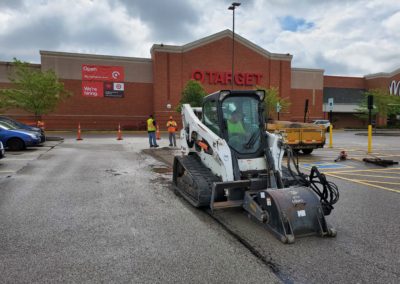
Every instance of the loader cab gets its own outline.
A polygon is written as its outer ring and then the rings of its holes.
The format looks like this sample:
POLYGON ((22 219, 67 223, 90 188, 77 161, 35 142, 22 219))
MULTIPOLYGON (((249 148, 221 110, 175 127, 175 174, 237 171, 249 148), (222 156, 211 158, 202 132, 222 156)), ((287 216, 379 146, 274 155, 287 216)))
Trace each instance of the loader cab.
POLYGON ((265 137, 264 132, 263 101, 265 96, 265 92, 260 90, 242 91, 234 91, 224 90, 211 94, 205 98, 203 104, 203 113, 202 122, 212 131, 221 138, 225 139, 230 147, 235 153, 238 158, 254 158, 262 156, 264 153, 265 137))

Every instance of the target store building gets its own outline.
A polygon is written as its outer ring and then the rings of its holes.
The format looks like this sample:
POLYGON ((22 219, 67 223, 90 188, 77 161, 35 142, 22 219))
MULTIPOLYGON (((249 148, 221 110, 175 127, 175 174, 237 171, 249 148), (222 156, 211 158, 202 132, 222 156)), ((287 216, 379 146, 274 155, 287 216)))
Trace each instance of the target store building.
MULTIPOLYGON (((182 91, 187 82, 192 79, 199 81, 208 93, 223 89, 230 89, 233 80, 234 89, 253 89, 257 86, 267 88, 278 87, 280 97, 288 99, 291 103, 290 109, 280 114, 280 120, 303 121, 305 100, 309 102, 307 121, 328 118, 328 99, 333 98, 334 126, 339 127, 359 127, 365 124, 354 115, 365 90, 376 88, 389 88, 392 95, 400 95, 400 69, 390 73, 380 73, 361 77, 327 76, 322 69, 292 68, 291 64, 293 56, 289 54, 272 53, 242 37, 235 33, 235 77, 231 75, 232 61, 232 31, 226 30, 181 46, 154 44, 150 50, 151 58, 141 58, 46 51, 40 51, 41 64, 31 64, 32 68, 44 70, 52 69, 73 95, 59 104, 55 111, 42 117, 47 129, 76 129, 79 122, 83 129, 116 129, 119 123, 123 129, 145 129, 145 122, 149 114, 154 114, 162 131, 168 118, 171 114, 179 123, 180 115, 174 111, 180 100, 182 91)), ((14 66, 9 62, 0 62, 0 88, 6 88, 11 86, 7 76, 14 66)), ((22 121, 33 121, 34 117, 30 114, 16 109, 6 110, 6 115, 22 121)), ((382 118, 379 124, 385 124, 386 119, 382 118)))

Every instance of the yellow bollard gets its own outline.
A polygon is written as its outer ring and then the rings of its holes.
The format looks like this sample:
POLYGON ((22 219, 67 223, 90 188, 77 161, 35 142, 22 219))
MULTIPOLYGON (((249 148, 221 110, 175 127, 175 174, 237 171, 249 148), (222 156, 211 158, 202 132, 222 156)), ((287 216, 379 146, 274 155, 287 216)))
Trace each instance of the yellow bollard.
POLYGON ((372 125, 368 125, 368 153, 371 153, 372 151, 372 125))
POLYGON ((329 127, 329 135, 330 133, 329 140, 329 148, 332 148, 333 146, 333 133, 332 135, 333 130, 332 130, 333 128, 332 123, 329 127))

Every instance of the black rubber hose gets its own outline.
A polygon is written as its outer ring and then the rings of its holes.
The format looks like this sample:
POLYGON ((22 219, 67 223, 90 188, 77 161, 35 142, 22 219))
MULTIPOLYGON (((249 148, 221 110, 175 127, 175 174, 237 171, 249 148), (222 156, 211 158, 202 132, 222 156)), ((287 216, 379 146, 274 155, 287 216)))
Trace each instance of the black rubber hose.
POLYGON ((337 185, 332 182, 327 181, 326 176, 319 172, 318 168, 314 166, 311 170, 309 178, 310 184, 311 189, 320 197, 320 201, 325 215, 329 215, 332 210, 334 209, 333 205, 339 200, 339 191, 337 185))
POLYGON ((287 165, 290 175, 300 184, 307 187, 310 187, 314 192, 320 198, 320 202, 325 215, 329 215, 332 210, 334 209, 333 205, 339 200, 339 191, 337 185, 327 180, 325 175, 320 172, 317 167, 313 166, 311 169, 310 175, 308 177, 300 171, 299 167, 298 158, 296 162, 292 150, 288 145, 285 150, 287 154, 287 165), (293 164, 296 171, 296 173, 291 169, 291 164, 293 164))

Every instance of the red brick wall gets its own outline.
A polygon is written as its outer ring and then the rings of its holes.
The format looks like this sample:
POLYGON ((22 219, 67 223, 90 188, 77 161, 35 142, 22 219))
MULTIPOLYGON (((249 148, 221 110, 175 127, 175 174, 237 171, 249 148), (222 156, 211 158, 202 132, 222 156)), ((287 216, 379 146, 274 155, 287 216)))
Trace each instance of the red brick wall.
POLYGON ((305 122, 310 122, 316 119, 320 119, 324 117, 324 114, 322 110, 323 93, 322 90, 315 90, 314 97, 314 102, 313 99, 313 90, 301 89, 291 89, 290 103, 291 101, 290 113, 283 116, 284 120, 303 122, 304 120, 305 100, 308 99, 309 100, 308 109, 308 114, 305 122))
MULTIPOLYGON (((117 129, 120 122, 122 129, 144 129, 146 118, 152 113, 153 95, 153 88, 152 84, 140 83, 125 83, 125 98, 93 98, 83 97, 81 93, 81 80, 63 80, 66 89, 72 92, 72 96, 61 102, 54 112, 48 115, 44 115, 42 118, 48 130, 73 129, 77 128, 79 122, 82 129, 117 129)), ((34 121, 35 117, 27 113, 20 110, 8 110, 5 114, 22 121, 34 121)), ((0 87, 4 86, 3 83, 0 87)))
MULTIPOLYGON (((154 112, 161 125, 164 126, 169 115, 173 114, 173 110, 169 111, 166 107, 168 103, 172 104, 173 109, 177 106, 181 97, 181 93, 187 81, 191 79, 192 74, 194 70, 225 72, 231 72, 232 66, 232 39, 228 38, 224 38, 197 48, 181 53, 171 53, 154 51, 153 56, 154 102, 154 112)), ((241 44, 237 42, 235 44, 235 75, 239 72, 259 73, 262 74, 259 85, 267 88, 272 87, 279 87, 281 97, 290 97, 291 65, 290 61, 271 60, 241 44)), ((231 84, 210 84, 207 80, 203 85, 207 93, 211 93, 223 89, 231 89, 231 84)), ((257 86, 234 86, 235 89, 252 89, 257 86)), ((176 119, 180 120, 179 115, 176 119)))
POLYGON ((153 76, 154 80, 153 87, 153 102, 152 109, 156 119, 159 123, 161 130, 166 130, 165 123, 171 115, 178 118, 177 122, 180 121, 180 115, 175 110, 179 102, 183 84, 182 75, 182 55, 178 53, 155 52, 153 56, 153 76), (167 104, 172 105, 171 109, 167 109, 167 104))
POLYGON ((364 120, 362 120, 357 117, 352 113, 334 113, 333 116, 333 124, 335 129, 342 128, 366 128, 368 123, 364 120))
POLYGON ((366 81, 366 85, 368 89, 376 89, 381 88, 387 91, 389 91, 389 87, 392 80, 399 81, 400 81, 400 74, 396 74, 396 75, 389 78, 385 77, 371 79, 367 79, 366 81))
POLYGON ((324 87, 343 88, 362 88, 360 89, 366 88, 366 83, 364 78, 362 77, 350 77, 330 76, 324 76, 324 87))

